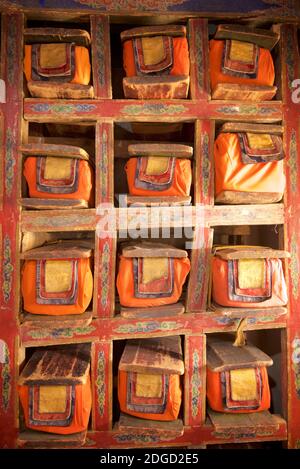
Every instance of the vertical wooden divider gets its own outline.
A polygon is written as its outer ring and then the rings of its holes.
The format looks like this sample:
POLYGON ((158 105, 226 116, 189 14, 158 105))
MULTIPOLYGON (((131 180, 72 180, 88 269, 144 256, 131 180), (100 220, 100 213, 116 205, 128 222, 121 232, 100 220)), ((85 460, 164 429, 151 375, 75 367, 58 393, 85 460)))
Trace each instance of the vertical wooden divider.
POLYGON ((206 410, 205 408, 206 394, 206 337, 203 333, 203 335, 189 335, 185 336, 185 360, 184 391, 184 424, 187 426, 199 426, 204 424, 206 410))
POLYGON ((18 367, 18 355, 16 345, 18 341, 19 287, 19 242, 18 227, 20 212, 17 202, 19 194, 19 179, 18 175, 21 169, 18 148, 21 142, 21 126, 23 110, 22 104, 23 74, 23 32, 24 18, 22 13, 2 14, 1 75, 6 85, 6 104, 0 104, 1 138, 1 199, 0 216, 1 234, 0 239, 2 288, 0 294, 1 303, 0 326, 0 421, 1 447, 12 448, 16 446, 18 426, 18 404, 17 389, 18 367))
POLYGON ((300 78, 300 57, 296 46, 297 40, 297 25, 281 25, 281 53, 284 117, 285 130, 284 135, 284 143, 286 158, 286 173, 287 181, 286 186, 285 209, 285 247, 291 254, 288 271, 289 299, 289 310, 286 334, 286 345, 287 355, 283 372, 284 376, 283 384, 287 383, 287 388, 283 390, 289 398, 285 402, 287 406, 288 436, 288 447, 293 448, 300 448, 300 428, 299 424, 300 406, 300 290, 299 286, 300 264, 300 221, 299 217, 300 201, 299 195, 300 171, 300 104, 297 100, 296 90, 293 81, 300 78))

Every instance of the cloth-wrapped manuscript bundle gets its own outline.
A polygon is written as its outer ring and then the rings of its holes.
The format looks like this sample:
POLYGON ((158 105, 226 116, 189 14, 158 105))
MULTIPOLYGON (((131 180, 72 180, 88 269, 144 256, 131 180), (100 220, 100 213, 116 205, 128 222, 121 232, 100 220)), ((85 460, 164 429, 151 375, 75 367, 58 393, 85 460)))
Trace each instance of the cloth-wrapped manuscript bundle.
POLYGON ((28 89, 32 97, 53 98, 70 98, 74 99, 93 98, 93 87, 89 85, 91 76, 91 67, 88 47, 90 44, 90 36, 88 32, 83 30, 58 28, 29 28, 24 31, 25 44, 24 70, 27 81, 28 89))
POLYGON ((275 203, 282 199, 285 186, 284 164, 283 160, 284 156, 282 138, 282 126, 273 125, 238 123, 226 123, 222 127, 214 145, 215 177, 215 199, 216 203, 233 204, 246 204, 275 203))
POLYGON ((188 42, 186 36, 186 28, 183 26, 169 25, 170 26, 150 26, 134 28, 121 33, 121 38, 123 45, 123 64, 126 76, 123 80, 123 85, 125 98, 148 99, 187 98, 189 86, 189 72, 190 68, 188 42))
POLYGON ((93 170, 89 162, 89 154, 83 149, 75 146, 67 145, 43 144, 28 144, 21 148, 24 155, 28 155, 24 163, 24 174, 28 187, 30 198, 26 200, 26 205, 32 208, 80 208, 87 207, 92 204, 93 192, 93 170))
POLYGON ((121 412, 145 419, 170 421, 177 419, 180 410, 182 393, 180 381, 180 377, 184 372, 184 364, 182 354, 181 344, 179 335, 171 337, 134 340, 127 341, 124 351, 119 364, 118 387, 118 395, 121 412))
POLYGON ((212 296, 213 302, 225 307, 256 308, 263 308, 287 305, 287 290, 282 262, 282 258, 290 257, 286 251, 276 250, 270 248, 255 246, 222 246, 215 248, 212 260, 212 296))
POLYGON ((251 345, 235 346, 228 340, 218 339, 208 339, 207 362, 207 397, 209 405, 214 411, 228 413, 246 413, 263 411, 269 409, 270 405, 270 392, 266 367, 273 365, 272 359, 258 348, 251 345))
POLYGON ((134 308, 142 307, 142 308, 173 304, 177 302, 181 295, 183 286, 190 269, 190 262, 187 256, 187 251, 161 243, 141 242, 143 243, 124 246, 120 257, 119 268, 117 279, 117 288, 122 306, 134 308))
POLYGON ((257 29, 249 28, 245 26, 231 25, 218 25, 214 38, 210 42, 210 50, 209 54, 210 62, 210 75, 212 94, 212 99, 218 99, 262 101, 273 99, 277 89, 274 85, 275 75, 273 59, 270 50, 275 46, 279 39, 279 34, 271 30, 257 29))
POLYGON ((91 269, 91 260, 92 250, 90 241, 78 240, 70 240, 42 246, 23 253, 21 256, 25 261, 22 271, 22 292, 24 307, 24 311, 34 314, 56 315, 57 316, 63 315, 78 314, 85 312, 91 301, 93 292, 93 277, 91 269))
POLYGON ((35 351, 24 368, 19 378, 18 391, 25 418, 26 427, 38 431, 67 435, 86 431, 88 424, 91 408, 92 399, 90 377, 90 344, 74 344, 63 346, 44 347, 35 351))

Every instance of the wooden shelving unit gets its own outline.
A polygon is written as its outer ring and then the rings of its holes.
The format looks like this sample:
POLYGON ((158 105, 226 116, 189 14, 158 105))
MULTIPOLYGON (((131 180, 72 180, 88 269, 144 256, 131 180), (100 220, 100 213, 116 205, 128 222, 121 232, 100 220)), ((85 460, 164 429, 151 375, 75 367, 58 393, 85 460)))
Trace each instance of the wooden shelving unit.
MULTIPOLYGON (((222 22, 222 15, 217 13, 203 15, 174 12, 169 16, 151 14, 151 22, 182 23, 188 26, 191 67, 190 97, 185 100, 151 100, 147 101, 120 99, 112 78, 122 67, 121 61, 116 65, 116 31, 128 28, 128 15, 110 15, 106 12, 76 9, 62 13, 44 10, 40 12, 21 8, 2 11, 1 42, 1 76, 6 82, 6 104, 0 104, 1 147, 0 184, 1 301, 0 322, 0 447, 76 447, 76 438, 57 437, 24 429, 19 413, 17 382, 19 369, 31 348, 48 345, 92 342, 91 367, 93 406, 91 420, 84 447, 97 448, 158 447, 162 446, 199 447, 212 444, 280 441, 292 448, 300 447, 300 366, 298 362, 300 342, 300 295, 298 278, 300 270, 300 227, 298 186, 300 170, 300 106, 291 99, 292 81, 300 76, 300 60, 297 18, 290 15, 282 19, 275 11, 248 21, 246 16, 238 21, 258 25, 276 25, 282 37, 276 51, 276 72, 279 90, 275 100, 266 102, 216 101, 210 99, 208 64, 209 25, 222 22), (149 221, 148 228, 177 227, 193 227, 197 249, 190 250, 191 270, 184 299, 186 310, 184 314, 161 317, 127 319, 118 314, 115 282, 118 236, 126 221, 132 222, 139 217, 138 208, 115 208, 114 174, 115 160, 118 149, 116 125, 137 123, 189 123, 193 130, 194 161, 192 205, 189 220, 184 219, 180 208, 163 208, 156 221, 149 221), (263 309, 244 312, 248 319, 246 330, 270 336, 274 331, 281 344, 280 364, 281 408, 280 415, 264 413, 253 418, 246 416, 219 419, 207 413, 205 393, 206 334, 235 331, 242 315, 232 312, 209 310, 207 300, 210 254, 213 243, 222 232, 221 227, 250 226, 250 234, 265 242, 271 229, 276 226, 272 243, 291 252, 291 263, 285 267, 290 294, 288 308, 263 309), (117 342, 134 337, 157 337, 178 334, 183 338, 185 367, 182 411, 183 431, 175 425, 151 425, 146 429, 133 423, 126 428, 115 411, 114 385, 115 347, 117 342), (241 121, 283 124, 287 183, 284 202, 270 205, 244 205, 226 206, 214 205, 213 174, 213 145, 216 129, 220 122, 241 121), (24 247, 24 237, 36 243, 48 236, 58 237, 61 233, 65 236, 86 234, 95 239, 94 260, 94 289, 92 310, 75 319, 65 318, 32 318, 22 312, 20 293, 21 252, 24 247), (48 124, 59 126, 80 125, 94 142, 95 170, 95 208, 62 210, 27 210, 18 203, 25 193, 22 184, 22 153, 19 146, 35 141, 38 127, 42 133, 48 124), (28 97, 22 71, 24 27, 39 21, 44 25, 52 21, 87 25, 92 37, 91 53, 95 99, 81 100, 37 99, 28 97), (105 215, 98 207, 109 203, 116 220, 115 226, 108 225, 105 232, 99 228, 105 215)), ((129 16, 134 24, 142 24, 148 16, 133 16, 129 16)), ((148 216, 150 208, 145 208, 144 215, 148 216)), ((228 13, 227 21, 235 18, 228 13)))

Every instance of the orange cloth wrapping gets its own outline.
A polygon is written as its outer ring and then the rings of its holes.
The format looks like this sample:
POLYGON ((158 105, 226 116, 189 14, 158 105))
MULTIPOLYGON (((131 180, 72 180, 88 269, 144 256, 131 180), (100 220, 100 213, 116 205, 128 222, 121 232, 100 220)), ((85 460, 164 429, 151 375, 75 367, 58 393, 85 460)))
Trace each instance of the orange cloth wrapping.
POLYGON ((271 284, 270 286, 271 296, 263 301, 254 302, 246 301, 231 300, 229 297, 229 284, 233 279, 229 279, 228 268, 228 262, 216 256, 212 260, 212 297, 215 302, 221 306, 230 307, 264 308, 278 306, 283 306, 287 304, 287 291, 281 259, 269 259, 271 272, 271 284))
POLYGON ((176 303, 179 299, 181 295, 183 286, 190 269, 190 260, 187 258, 174 258, 174 285, 173 290, 170 296, 154 298, 139 298, 135 297, 134 278, 133 259, 120 256, 119 270, 116 283, 121 305, 127 307, 148 307, 172 304, 176 303))
MULTIPOLYGON (((173 66, 170 71, 170 75, 189 75, 190 64, 189 59, 188 42, 186 38, 182 37, 176 37, 172 38, 173 46, 173 66)), ((128 40, 123 43, 123 66, 127 77, 137 76, 136 66, 135 65, 133 44, 132 40, 128 40)))
POLYGON ((215 174, 215 195, 218 196, 221 192, 226 191, 261 192, 274 192, 283 193, 285 186, 284 164, 283 160, 264 163, 244 164, 242 160, 240 144, 238 134, 234 133, 220 133, 215 141, 214 148, 215 174))
POLYGON ((250 78, 227 75, 222 72, 222 63, 225 41, 211 39, 210 44, 209 58, 210 60, 210 77, 212 90, 214 89, 218 83, 224 83, 269 86, 273 86, 275 77, 273 60, 269 50, 263 48, 259 48, 259 53, 257 74, 256 78, 250 78))
POLYGON ((92 191, 93 183, 93 170, 87 161, 82 160, 78 160, 78 186, 76 191, 69 193, 58 192, 58 193, 39 191, 37 187, 37 164, 38 158, 34 157, 28 157, 24 164, 24 169, 23 173, 28 185, 30 197, 35 198, 58 199, 78 199, 90 202, 93 195, 92 191))
MULTIPOLYGON (((91 72, 91 68, 88 49, 82 46, 75 46, 75 71, 74 78, 69 83, 87 85, 90 83, 91 72)), ((32 81, 31 75, 32 64, 31 57, 31 45, 25 45, 24 71, 27 81, 32 81)), ((53 78, 54 83, 56 78, 53 78)))
POLYGON ((29 421, 29 386, 25 385, 18 386, 18 391, 25 418, 26 427, 35 430, 59 434, 71 434, 81 432, 86 430, 88 425, 92 402, 90 378, 89 375, 86 382, 87 383, 75 385, 75 402, 74 415, 72 421, 69 426, 41 425, 31 425, 29 421))
MULTIPOLYGON (((22 272, 22 281, 21 286, 24 305, 24 310, 30 313, 37 314, 55 315, 82 314, 87 308, 92 298, 93 290, 93 277, 90 265, 91 261, 90 258, 82 258, 80 259, 54 259, 57 261, 78 261, 78 273, 74 275, 73 283, 70 287, 76 284, 76 292, 73 304, 42 304, 37 302, 37 291, 40 286, 40 282, 37 283, 37 260, 25 260, 22 272)), ((59 278, 63 281, 60 281, 61 288, 57 288, 57 285, 51 285, 51 278, 48 282, 48 291, 53 293, 59 290, 61 296, 64 292, 63 280, 68 284, 68 272, 63 272, 59 278)), ((47 290, 47 278, 45 284, 47 290)), ((64 288, 68 291, 68 285, 64 288)), ((51 258, 50 262, 55 261, 51 258)), ((51 297, 51 293, 47 294, 51 297)))
MULTIPOLYGON (((235 413, 251 413, 265 410, 269 409, 270 405, 270 392, 268 380, 268 376, 266 367, 259 368, 260 373, 262 381, 261 386, 261 394, 260 405, 252 409, 250 408, 246 409, 246 405, 243 409, 243 404, 237 400, 235 402, 237 406, 242 406, 238 409, 230 408, 230 409, 226 407, 224 396, 222 396, 222 390, 221 373, 212 371, 207 366, 207 398, 210 406, 213 410, 218 412, 235 413)), ((249 393, 249 387, 245 389, 244 388, 243 392, 249 393)), ((232 398, 232 388, 231 390, 231 397, 233 403, 234 401, 232 398)), ((238 372, 241 370, 234 370, 233 371, 238 372)), ((249 408, 251 405, 249 402, 249 408)), ((253 372, 255 371, 253 368, 253 372)))
POLYGON ((190 160, 182 158, 177 158, 175 163, 174 174, 171 186, 168 189, 160 191, 156 190, 148 190, 141 188, 136 187, 135 183, 137 164, 138 158, 130 158, 125 166, 125 170, 127 175, 127 179, 129 191, 130 195, 141 196, 189 196, 192 180, 192 175, 191 164, 190 160))
MULTIPOLYGON (((119 370, 118 377, 118 397, 121 411, 123 412, 140 418, 154 420, 169 421, 176 420, 178 416, 181 404, 181 397, 182 395, 180 383, 180 376, 176 374, 168 375, 169 383, 167 390, 167 394, 165 397, 166 402, 163 405, 165 411, 159 413, 141 412, 136 411, 129 408, 127 400, 129 397, 127 393, 128 389, 128 372, 119 370)), ((154 402, 155 398, 155 397, 149 395, 145 396, 140 396, 135 400, 139 402, 138 406, 142 408, 144 399, 145 404, 145 411, 147 408, 147 401, 154 402)), ((162 399, 161 394, 158 398, 158 392, 157 395, 156 400, 162 399)), ((135 398, 130 398, 133 402, 135 398)), ((143 376, 147 379, 147 375, 143 376)), ((134 407, 133 403, 130 407, 134 407)))

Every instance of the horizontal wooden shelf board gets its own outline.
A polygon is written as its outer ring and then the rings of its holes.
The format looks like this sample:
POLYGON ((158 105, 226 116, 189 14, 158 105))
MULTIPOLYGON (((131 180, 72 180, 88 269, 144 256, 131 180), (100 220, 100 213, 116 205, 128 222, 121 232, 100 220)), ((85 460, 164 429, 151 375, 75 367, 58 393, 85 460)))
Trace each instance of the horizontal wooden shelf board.
MULTIPOLYGON (((225 317, 209 311, 194 313, 187 313, 176 315, 171 315, 161 318, 154 317, 150 318, 125 318, 118 315, 112 318, 94 318, 89 325, 64 324, 57 321, 56 325, 48 325, 46 322, 40 326, 35 326, 32 322, 26 321, 20 325, 20 337, 23 346, 28 347, 32 346, 71 343, 103 340, 107 341, 112 340, 142 337, 159 337, 175 335, 198 335, 203 333, 236 331, 238 325, 242 316, 233 317, 225 317)), ((257 318, 255 315, 249 315, 245 330, 254 330, 263 329, 282 328, 286 327, 286 317, 277 317, 265 315, 257 318)))
POLYGON ((150 319, 148 318, 158 319, 162 319, 166 317, 175 316, 183 314, 185 310, 185 306, 180 302, 175 304, 155 307, 139 308, 129 308, 120 306, 120 315, 125 318, 130 319, 135 319, 143 318, 150 319))
POLYGON ((214 303, 213 302, 210 306, 211 311, 225 317, 245 317, 252 316, 258 317, 263 317, 267 315, 272 316, 275 318, 279 316, 283 316, 287 314, 287 307, 280 306, 276 307, 260 308, 230 308, 222 307, 214 303))
POLYGON ((153 118, 158 122, 186 121, 200 119, 220 119, 228 121, 240 121, 244 119, 259 122, 276 122, 282 120, 282 101, 270 101, 255 103, 247 101, 201 100, 152 100, 100 99, 85 99, 75 100, 31 98, 25 98, 24 103, 24 116, 26 120, 37 122, 72 122, 105 120, 126 121, 148 121, 153 118))
MULTIPOLYGON (((178 227, 211 226, 256 225, 275 225, 284 223, 284 205, 280 203, 264 205, 222 205, 210 206, 166 207, 144 207, 112 208, 112 213, 115 217, 115 227, 110 227, 112 231, 116 229, 123 230, 128 226, 133 227, 143 222, 143 227, 178 227), (266 209, 268 214, 266 218, 266 209)), ((21 217, 21 225, 22 231, 42 232, 96 230, 97 223, 103 218, 107 217, 107 210, 102 214, 93 209, 60 210, 23 211, 21 217)))

